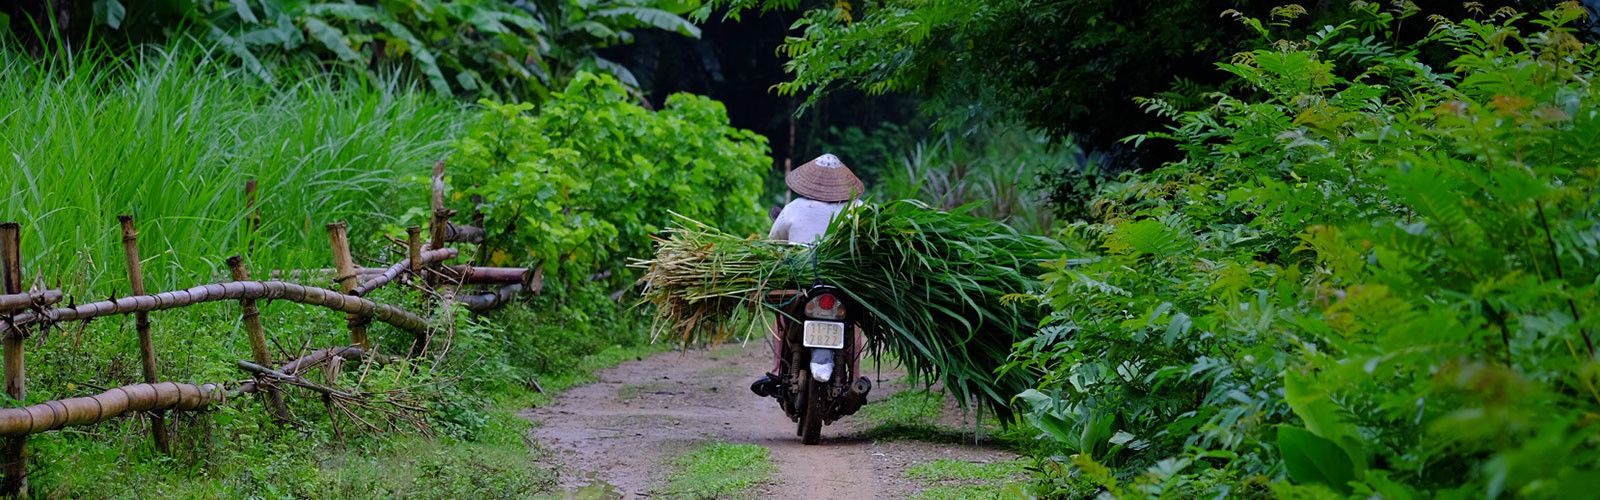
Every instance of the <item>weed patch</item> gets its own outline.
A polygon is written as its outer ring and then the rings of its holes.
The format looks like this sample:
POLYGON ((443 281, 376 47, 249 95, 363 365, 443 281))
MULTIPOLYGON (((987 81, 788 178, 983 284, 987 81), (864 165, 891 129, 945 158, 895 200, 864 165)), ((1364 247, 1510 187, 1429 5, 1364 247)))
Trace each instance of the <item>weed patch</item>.
POLYGON ((698 499, 754 498, 753 489, 768 481, 776 468, 771 461, 771 452, 767 448, 755 445, 716 443, 692 451, 672 462, 676 471, 670 479, 667 488, 667 496, 673 498, 698 499))

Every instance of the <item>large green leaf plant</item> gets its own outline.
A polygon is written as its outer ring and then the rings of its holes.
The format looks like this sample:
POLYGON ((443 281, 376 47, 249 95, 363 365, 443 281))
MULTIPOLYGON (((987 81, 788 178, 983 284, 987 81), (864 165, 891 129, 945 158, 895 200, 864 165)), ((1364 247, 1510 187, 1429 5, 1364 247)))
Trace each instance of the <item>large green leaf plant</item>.
POLYGON ((698 38, 700 30, 681 16, 699 7, 697 1, 669 0, 238 0, 226 1, 160 0, 125 6, 123 0, 84 0, 92 4, 96 23, 130 38, 160 41, 187 31, 220 47, 250 72, 270 81, 281 77, 284 64, 309 60, 328 67, 343 67, 374 75, 377 68, 394 65, 439 94, 539 100, 553 88, 560 88, 579 71, 608 72, 636 88, 638 83, 627 68, 599 56, 598 49, 633 41, 632 30, 654 28, 698 38))

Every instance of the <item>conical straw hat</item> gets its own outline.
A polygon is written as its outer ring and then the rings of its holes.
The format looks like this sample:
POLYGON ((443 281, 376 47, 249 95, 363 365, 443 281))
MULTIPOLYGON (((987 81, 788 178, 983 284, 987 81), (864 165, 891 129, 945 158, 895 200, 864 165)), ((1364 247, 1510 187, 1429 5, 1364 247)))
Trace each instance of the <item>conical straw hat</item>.
POLYGON ((833 154, 825 154, 791 171, 786 178, 786 185, 797 194, 814 200, 826 202, 841 202, 862 197, 865 191, 865 186, 859 178, 833 154))

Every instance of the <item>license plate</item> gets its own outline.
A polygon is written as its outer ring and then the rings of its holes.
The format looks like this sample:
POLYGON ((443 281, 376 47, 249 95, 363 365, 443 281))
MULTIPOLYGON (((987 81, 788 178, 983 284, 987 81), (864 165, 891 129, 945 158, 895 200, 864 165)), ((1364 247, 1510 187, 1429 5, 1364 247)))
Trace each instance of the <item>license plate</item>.
POLYGON ((842 348, 844 343, 844 324, 840 322, 816 321, 805 321, 804 326, 803 346, 808 347, 816 347, 836 349, 842 348))

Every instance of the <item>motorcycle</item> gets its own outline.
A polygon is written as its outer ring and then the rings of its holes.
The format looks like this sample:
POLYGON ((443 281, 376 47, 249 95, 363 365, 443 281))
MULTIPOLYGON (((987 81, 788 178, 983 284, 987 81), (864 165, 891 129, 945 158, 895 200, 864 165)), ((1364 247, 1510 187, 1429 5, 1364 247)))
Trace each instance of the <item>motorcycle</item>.
POLYGON ((871 389, 871 380, 853 372, 853 361, 864 346, 858 346, 854 333, 865 310, 852 304, 840 289, 826 285, 816 285, 806 289, 777 291, 768 295, 768 300, 778 303, 780 312, 778 320, 782 338, 780 356, 783 361, 775 382, 764 386, 752 386, 757 395, 774 397, 785 412, 797 424, 797 434, 805 445, 819 444, 821 427, 858 411, 865 402, 871 389))

